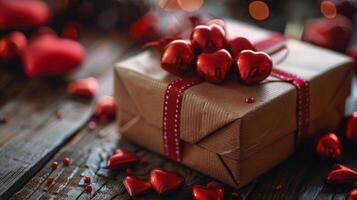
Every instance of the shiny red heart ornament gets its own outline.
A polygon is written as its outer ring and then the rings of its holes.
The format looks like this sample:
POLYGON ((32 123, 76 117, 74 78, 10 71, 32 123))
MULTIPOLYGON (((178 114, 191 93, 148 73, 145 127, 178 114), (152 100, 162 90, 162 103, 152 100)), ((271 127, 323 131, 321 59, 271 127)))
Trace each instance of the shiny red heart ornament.
POLYGON ((198 56, 197 61, 197 73, 202 77, 211 82, 218 83, 224 81, 228 72, 230 69, 232 58, 230 54, 227 50, 223 49, 222 49, 212 53, 203 53, 198 56))
POLYGON ((193 31, 191 36, 191 40, 192 46, 200 51, 205 52, 212 52, 225 48, 226 44, 226 38, 224 29, 219 25, 217 24, 213 23, 209 25, 199 25, 195 27, 193 31))
POLYGON ((165 194, 169 192, 179 188, 184 182, 184 178, 181 174, 174 172, 168 171, 163 169, 157 168, 158 169, 153 169, 150 173, 150 182, 155 191, 161 195, 165 194))
POLYGON ((273 66, 271 57, 267 54, 263 52, 255 52, 251 50, 244 50, 242 51, 241 51, 236 62, 237 68, 241 82, 245 83, 246 84, 256 84, 262 81, 267 78, 270 74, 272 70, 272 66, 273 66))
POLYGON ((357 172, 343 165, 337 164, 336 163, 328 173, 325 178, 326 182, 329 183, 353 183, 357 182, 357 172))
POLYGON ((250 50, 255 51, 255 47, 253 45, 247 38, 241 37, 236 37, 228 42, 229 49, 232 56, 235 59, 239 56, 240 52, 244 50, 250 50))
POLYGON ((180 40, 174 40, 168 44, 162 55, 161 60, 161 67, 167 71, 171 73, 176 75, 180 75, 190 70, 192 67, 194 59, 195 56, 191 45, 188 41, 180 40))
POLYGON ((350 191, 346 199, 347 200, 357 200, 357 189, 352 189, 354 190, 350 191))
POLYGON ((223 191, 222 187, 214 182, 213 183, 211 182, 206 186, 198 185, 194 185, 192 189, 193 199, 198 200, 221 200, 223 197, 223 191))
POLYGON ((114 155, 113 155, 108 159, 107 163, 107 167, 111 169, 126 167, 126 166, 137 163, 139 161, 139 157, 132 153, 124 150, 122 149, 117 149, 114 155))
POLYGON ((127 191, 131 197, 137 196, 148 192, 153 188, 148 180, 143 180, 133 176, 128 176, 124 178, 123 183, 127 191))
POLYGON ((338 137, 333 133, 329 133, 319 138, 316 148, 316 152, 321 156, 336 159, 340 157, 342 153, 342 149, 340 141, 338 137))
POLYGON ((17 31, 10 33, 3 38, 0 39, 0 62, 6 62, 14 60, 12 59, 18 58, 21 56, 23 51, 27 45, 27 40, 26 36, 22 33, 17 31))
POLYGON ((346 133, 346 138, 351 141, 357 142, 357 111, 356 113, 355 111, 349 119, 347 124, 346 133))
POLYGON ((36 0, 0 0, 0 30, 9 29, 25 29, 39 26, 44 24, 48 22, 50 18, 50 11, 46 3, 36 0))
POLYGON ((116 105, 112 96, 101 96, 98 100, 95 106, 94 112, 95 116, 99 118, 100 122, 106 122, 110 119, 112 119, 115 117, 116 113, 116 105))
POLYGON ((67 91, 71 94, 77 95, 85 97, 92 97, 97 91, 99 87, 99 83, 97 79, 94 77, 90 77, 88 78, 82 79, 74 81, 69 84, 67 88, 67 91))
POLYGON ((70 72, 79 67, 82 62, 85 55, 82 45, 75 41, 68 39, 62 39, 50 34, 46 34, 37 37, 31 41, 29 45, 25 48, 22 59, 23 66, 27 75, 30 77, 36 77, 55 76, 64 75, 70 72))

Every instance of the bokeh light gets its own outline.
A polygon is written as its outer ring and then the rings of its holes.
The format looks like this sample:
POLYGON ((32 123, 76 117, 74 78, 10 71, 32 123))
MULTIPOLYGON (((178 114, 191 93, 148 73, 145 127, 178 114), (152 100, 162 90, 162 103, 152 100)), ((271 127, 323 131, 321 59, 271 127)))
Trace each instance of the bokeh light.
POLYGON ((270 14, 269 8, 267 4, 265 2, 261 1, 252 1, 249 5, 249 13, 251 17, 257 20, 264 20, 268 18, 270 14))
POLYGON ((204 2, 204 0, 177 0, 177 2, 181 9, 185 11, 191 12, 199 10, 202 6, 204 2))
POLYGON ((158 3, 159 7, 160 7, 166 11, 174 11, 178 9, 179 7, 177 1, 178 0, 158 0, 158 3))
POLYGON ((322 14, 323 14, 323 16, 329 19, 335 18, 337 14, 337 11, 336 6, 333 2, 326 0, 324 1, 322 1, 320 5, 320 9, 322 14))

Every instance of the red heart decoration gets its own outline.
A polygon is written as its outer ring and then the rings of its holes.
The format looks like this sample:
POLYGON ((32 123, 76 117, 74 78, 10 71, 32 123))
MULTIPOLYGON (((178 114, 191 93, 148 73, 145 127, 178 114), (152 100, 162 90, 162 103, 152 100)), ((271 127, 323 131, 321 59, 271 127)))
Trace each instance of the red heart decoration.
POLYGON ((25 29, 34 27, 42 25, 48 22, 50 18, 50 11, 47 4, 41 1, 33 0, 0 0, 0 30, 9 29, 25 29))
POLYGON ((253 45, 247 38, 241 37, 236 37, 228 42, 229 47, 231 55, 235 59, 239 56, 240 52, 244 50, 250 50, 255 51, 255 47, 253 45))
POLYGON ((334 133, 329 133, 319 138, 316 148, 317 153, 321 156, 336 159, 340 157, 342 153, 340 140, 339 139, 334 133))
POLYGON ((232 58, 230 54, 227 50, 223 49, 222 49, 212 53, 204 53, 200 54, 197 60, 197 73, 208 81, 217 83, 225 80, 227 74, 230 69, 232 58))
POLYGON ((225 33, 224 29, 219 25, 215 23, 213 23, 209 25, 199 25, 195 27, 192 33, 191 38, 191 42, 194 48, 195 48, 203 52, 213 52, 224 48, 226 44, 226 40, 225 33))
POLYGON ((162 55, 161 60, 161 67, 167 71, 176 75, 179 75, 184 73, 191 69, 194 59, 194 53, 193 51, 190 43, 186 41, 182 40, 174 40, 168 44, 162 55))
POLYGON ((354 112, 348 121, 346 131, 346 138, 349 140, 357 142, 357 112, 354 112))
POLYGON ((171 172, 163 169, 157 168, 158 169, 153 169, 150 174, 150 182, 153 188, 161 195, 165 194, 178 188, 184 183, 184 177, 180 174, 175 172, 171 172))
POLYGON ((110 157, 107 162, 107 167, 111 169, 125 167, 131 164, 137 163, 139 161, 139 157, 132 153, 124 150, 122 149, 117 149, 115 154, 110 157))
POLYGON ((270 74, 272 70, 272 62, 271 57, 267 54, 263 52, 255 52, 251 50, 244 50, 239 53, 238 59, 236 59, 237 68, 239 73, 240 79, 243 83, 248 84, 256 84, 267 78, 270 74))
POLYGON ((220 184, 218 184, 214 182, 210 182, 207 186, 198 185, 194 185, 192 189, 193 197, 193 199, 198 200, 221 200, 223 197, 223 190, 220 184))
POLYGON ((17 31, 13 32, 12 32, 3 38, 0 39, 0 61, 9 62, 7 61, 12 61, 12 60, 21 56, 23 51, 27 45, 27 40, 26 36, 22 33, 17 31))
POLYGON ((353 189, 348 195, 346 199, 347 200, 357 200, 357 189, 353 189))
POLYGON ((92 97, 97 91, 99 87, 99 83, 95 77, 89 77, 89 78, 77 80, 72 82, 68 85, 67 89, 70 94, 73 94, 85 97, 92 97))
POLYGON ((335 164, 329 172, 325 178, 326 182, 331 183, 352 183, 357 182, 357 172, 343 165, 337 164, 335 164))
POLYGON ((53 76, 64 75, 73 70, 79 67, 84 57, 85 53, 83 48, 78 42, 68 39, 62 39, 50 34, 43 34, 45 35, 38 36, 30 42, 30 44, 26 47, 24 51, 22 60, 23 64, 26 74, 30 77, 36 77, 53 76))
POLYGON ((148 192, 152 189, 152 187, 149 181, 140 179, 133 176, 128 176, 124 178, 123 183, 126 189, 131 197, 137 196, 148 192))

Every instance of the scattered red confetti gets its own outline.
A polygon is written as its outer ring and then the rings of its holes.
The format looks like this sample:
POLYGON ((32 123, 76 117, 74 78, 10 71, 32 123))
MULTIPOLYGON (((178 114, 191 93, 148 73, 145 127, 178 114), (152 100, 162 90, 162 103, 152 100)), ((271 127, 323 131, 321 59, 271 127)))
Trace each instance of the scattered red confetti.
POLYGON ((107 119, 114 118, 116 113, 116 108, 115 103, 113 97, 109 96, 103 96, 98 99, 98 100, 95 107, 95 116, 99 118, 100 120, 103 119, 107 119))
POLYGON ((97 92, 99 87, 99 83, 97 79, 94 77, 88 77, 90 78, 80 79, 72 82, 68 85, 67 90, 70 94, 72 94, 85 97, 90 97, 94 96, 96 92, 97 92))
POLYGON ((129 168, 127 168, 126 171, 127 174, 132 174, 133 173, 133 169, 129 168))
POLYGON ((91 178, 89 176, 85 176, 83 180, 84 180, 84 182, 88 184, 91 183, 91 178))
POLYGON ((93 120, 91 120, 88 124, 88 129, 91 130, 91 131, 96 129, 97 125, 97 123, 93 120))
POLYGON ((47 184, 49 185, 53 183, 54 179, 53 177, 48 177, 47 180, 47 184))
POLYGON ((245 101, 247 104, 251 104, 255 102, 255 99, 252 97, 247 97, 246 96, 245 101))
POLYGON ((276 184, 274 187, 275 190, 278 191, 282 189, 282 184, 278 183, 280 184, 276 184))
POLYGON ((8 119, 5 117, 4 116, 0 116, 0 124, 4 124, 8 122, 8 119))
POLYGON ((232 192, 231 196, 232 194, 232 200, 237 200, 239 197, 239 193, 237 192, 232 192))
POLYGON ((59 110, 57 111, 56 112, 56 118, 58 119, 62 119, 64 116, 64 112, 59 110))
POLYGON ((58 162, 54 161, 51 163, 51 168, 52 170, 56 170, 58 166, 58 162))
POLYGON ((91 185, 87 185, 85 186, 85 190, 87 193, 91 193, 92 191, 92 186, 91 185))
POLYGON ((340 157, 342 153, 342 149, 340 141, 336 134, 332 133, 327 133, 319 139, 316 148, 316 152, 321 156, 336 159, 340 157))
POLYGON ((66 157, 65 159, 64 157, 63 164, 64 166, 68 166, 71 162, 70 158, 66 157))

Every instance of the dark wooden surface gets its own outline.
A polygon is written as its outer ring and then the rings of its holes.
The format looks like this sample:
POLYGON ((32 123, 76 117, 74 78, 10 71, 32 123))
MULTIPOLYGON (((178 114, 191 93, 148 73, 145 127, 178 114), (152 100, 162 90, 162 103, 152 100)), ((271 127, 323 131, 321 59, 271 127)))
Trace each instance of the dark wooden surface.
MULTIPOLYGON (((162 197, 152 193, 134 199, 191 199, 191 188, 193 184, 207 184, 212 179, 121 139, 114 122, 106 125, 101 125, 91 132, 87 127, 88 122, 92 115, 92 109, 95 99, 89 100, 74 97, 66 94, 66 81, 80 77, 95 76, 100 80, 101 85, 100 94, 112 94, 112 71, 113 63, 136 52, 136 45, 131 43, 125 36, 115 33, 103 35, 89 32, 80 39, 87 49, 87 58, 81 70, 65 80, 53 80, 49 79, 29 80, 16 70, 6 70, 1 72, 0 79, 0 115, 9 118, 9 122, 0 126, 0 199, 130 199, 122 183, 122 179, 126 176, 126 171, 111 171, 105 168, 105 164, 108 157, 117 148, 122 148, 135 152, 140 156, 148 158, 148 163, 135 166, 133 174, 144 178, 153 167, 161 167, 183 173, 186 179, 184 187, 173 193, 162 197), (70 166, 64 167, 60 164, 58 169, 52 172, 49 165, 53 161, 61 162, 64 157, 69 157, 73 160, 70 166), (84 191, 83 176, 90 176, 92 180, 93 191, 89 194, 84 191), (50 176, 55 177, 54 183, 48 187, 45 180, 50 176), (57 119, 55 114, 58 109, 64 113, 63 119, 57 119)), ((334 162, 322 160, 315 156, 312 150, 308 148, 300 151, 290 158, 242 189, 238 190, 225 186, 225 199, 230 199, 233 191, 238 192, 241 199, 344 199, 349 190, 357 187, 356 185, 333 186, 324 184, 323 177, 334 162)), ((344 156, 339 162, 357 170, 357 149, 350 145, 346 145, 344 156)), ((356 97, 349 99, 347 113, 356 110, 356 97)), ((342 123, 340 133, 344 131, 342 123)), ((356 92, 352 95, 357 96, 356 92)))

